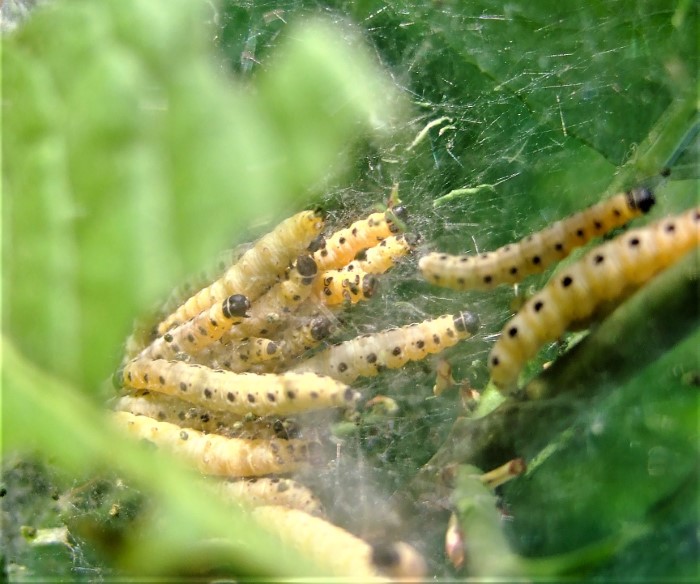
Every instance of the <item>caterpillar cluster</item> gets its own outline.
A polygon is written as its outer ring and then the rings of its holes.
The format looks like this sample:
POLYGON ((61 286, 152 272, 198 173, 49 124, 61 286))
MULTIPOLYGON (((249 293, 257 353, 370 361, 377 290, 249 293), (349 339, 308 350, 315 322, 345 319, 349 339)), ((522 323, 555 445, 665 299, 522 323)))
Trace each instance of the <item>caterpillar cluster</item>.
POLYGON ((491 252, 478 255, 453 255, 441 253, 430 253, 420 259, 419 268, 426 279, 434 284, 459 290, 488 290, 503 284, 514 284, 531 275, 542 272, 553 263, 564 258, 577 248, 649 211, 655 203, 654 195, 649 189, 641 188, 618 194, 560 221, 537 233, 528 236, 517 243, 510 244, 491 252))
POLYGON ((375 547, 318 517, 323 512, 319 501, 304 487, 281 475, 295 472, 316 461, 317 435, 301 429, 297 416, 331 408, 354 409, 361 394, 347 384, 361 376, 371 376, 439 352, 473 335, 479 327, 477 316, 467 311, 368 335, 326 348, 322 347, 340 322, 335 314, 373 296, 382 275, 414 250, 418 237, 400 232, 406 209, 399 207, 373 214, 327 236, 322 236, 323 222, 318 211, 306 211, 289 218, 253 245, 216 280, 176 307, 155 329, 158 334, 136 350, 131 350, 114 378, 123 393, 113 404, 115 422, 127 432, 187 460, 202 473, 230 479, 216 487, 220 495, 253 508, 267 523, 276 522, 281 533, 288 529, 296 541, 305 540, 306 551, 312 554, 335 548, 345 550, 334 559, 339 574, 386 578, 422 575, 424 560, 409 546, 399 543, 375 547))
POLYGON ((581 259, 554 276, 544 288, 530 299, 504 327, 488 358, 493 383, 504 392, 510 392, 517 386, 518 376, 525 363, 532 358, 544 344, 557 339, 576 322, 583 321, 594 315, 600 306, 623 298, 700 244, 700 208, 694 208, 679 216, 666 218, 643 228, 632 230, 590 251, 581 259))

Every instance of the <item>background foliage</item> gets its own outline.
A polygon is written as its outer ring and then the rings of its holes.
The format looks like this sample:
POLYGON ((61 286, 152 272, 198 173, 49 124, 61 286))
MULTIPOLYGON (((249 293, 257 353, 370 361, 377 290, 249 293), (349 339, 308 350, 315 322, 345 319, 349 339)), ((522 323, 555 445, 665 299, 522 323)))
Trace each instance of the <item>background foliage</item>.
MULTIPOLYGON (((179 0, 163 5, 142 0, 67 3, 56 0, 3 40, 3 440, 5 452, 33 448, 73 474, 47 475, 24 458, 5 457, 3 512, 5 561, 17 576, 61 572, 91 578, 124 569, 136 574, 181 572, 180 555, 206 534, 233 537, 247 525, 244 517, 221 518, 216 503, 197 496, 196 482, 169 463, 120 441, 103 422, 101 385, 119 361, 122 342, 133 322, 184 278, 211 262, 216 251, 261 233, 263 224, 321 202, 332 219, 347 220, 385 201, 394 183, 411 213, 408 229, 421 233, 426 250, 473 251, 500 246, 622 188, 643 182, 655 185, 659 201, 651 219, 697 204, 697 2, 536 2, 241 2, 226 0, 219 5, 179 0), (116 469, 156 501, 166 525, 134 527, 151 504, 123 492, 116 497, 129 512, 105 525, 106 508, 115 500, 87 480, 99 470, 116 469), (50 528, 69 523, 72 546, 34 548, 19 534, 19 524, 50 528), (60 504, 84 483, 89 494, 68 512, 60 504), (658 181, 660 168, 672 166, 670 180, 658 181), (115 555, 98 555, 101 540, 115 555)), ((640 362, 633 376, 591 375, 590 393, 600 400, 569 399, 564 425, 535 447, 528 434, 511 437, 516 453, 527 453, 532 470, 500 493, 512 520, 504 523, 513 551, 532 557, 574 552, 610 536, 623 543, 594 561, 582 552, 566 569, 603 579, 619 576, 692 576, 697 568, 698 332, 654 360, 640 362)), ((428 555, 433 574, 452 575, 440 552, 445 512, 422 504, 405 516, 386 501, 395 493, 419 503, 429 497, 415 482, 416 473, 436 452, 460 459, 452 423, 461 410, 457 395, 429 398, 434 373, 423 364, 360 386, 365 395, 390 394, 401 406, 397 418, 366 418, 340 439, 342 454, 316 484, 338 519, 360 533, 408 538, 428 555)), ((351 314, 345 336, 468 308, 480 314, 484 333, 451 353, 456 376, 481 389, 486 382, 485 356, 508 313, 513 291, 463 295, 428 286, 409 264, 388 277, 380 297, 351 314)), ((225 565, 231 572, 269 576, 311 574, 317 568, 295 561, 265 562, 270 537, 260 532, 249 547, 199 555, 200 566, 225 565)), ((668 312, 633 314, 630 331, 641 329, 639 355, 656 345, 654 322, 683 320, 697 331, 698 301, 668 312)), ((562 411, 543 405, 537 429, 557 428, 562 411)), ((552 344, 537 365, 561 352, 552 344)), ((543 573, 560 574, 563 566, 553 561, 543 573)), ((492 452, 481 464, 502 463, 492 452)), ((525 286, 540 286, 548 274, 525 286)))

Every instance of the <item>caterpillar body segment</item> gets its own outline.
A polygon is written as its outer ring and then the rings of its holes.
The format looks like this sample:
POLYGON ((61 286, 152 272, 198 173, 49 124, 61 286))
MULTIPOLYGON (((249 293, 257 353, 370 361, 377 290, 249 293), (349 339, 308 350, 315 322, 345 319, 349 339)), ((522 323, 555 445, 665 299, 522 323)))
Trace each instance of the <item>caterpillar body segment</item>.
POLYGON ((296 256, 305 251, 313 239, 317 237, 323 227, 323 221, 318 210, 301 212, 282 222, 271 232, 264 236, 217 280, 191 297, 158 326, 158 333, 162 335, 171 328, 194 317, 215 303, 234 293, 243 294, 253 302, 281 275, 296 256))
POLYGON ((431 354, 439 352, 476 333, 479 326, 478 317, 473 313, 466 311, 456 315, 446 315, 420 323, 362 336, 325 349, 293 368, 292 371, 309 371, 329 376, 349 384, 359 376, 375 376, 384 368, 397 369, 409 361, 420 360, 431 354))
POLYGON ((556 274, 544 288, 532 297, 504 327, 500 337, 490 353, 488 362, 493 383, 505 393, 515 389, 520 371, 526 362, 535 356, 543 344, 557 339, 575 323, 587 320, 601 305, 620 300, 700 244, 700 206, 676 217, 667 218, 643 228, 632 230, 588 252, 582 259, 556 274))
POLYGON ((223 412, 213 412, 201 407, 197 407, 192 404, 167 395, 143 391, 135 394, 127 394, 120 397, 116 400, 113 407, 114 411, 123 411, 139 416, 146 416, 155 420, 166 422, 206 433, 216 433, 231 438, 254 439, 270 439, 276 437, 283 437, 275 427, 273 422, 263 423, 259 420, 255 421, 249 420, 244 416, 223 412))
POLYGON ((383 274, 395 265, 396 261, 412 252, 418 242, 417 236, 409 233, 389 236, 376 245, 358 253, 355 259, 339 270, 342 272, 353 272, 358 271, 371 274, 383 274))
POLYGON ((235 341, 249 337, 262 337, 266 338, 273 334, 312 293, 314 283, 317 281, 317 265, 310 255, 300 255, 287 274, 284 280, 274 285, 253 304, 246 319, 231 327, 223 337, 223 343, 235 341))
POLYGON ((201 351, 223 337, 230 327, 243 322, 247 317, 251 305, 247 297, 239 294, 234 294, 221 302, 217 303, 188 321, 175 327, 156 339, 140 353, 139 357, 144 358, 165 359, 172 358, 182 353, 191 354, 201 351))
POLYGON ((113 417, 117 424, 137 438, 147 440, 159 447, 167 449, 191 463, 203 474, 233 477, 245 477, 297 471, 305 466, 310 459, 309 445, 304 440, 271 440, 228 438, 214 434, 207 434, 166 422, 157 421, 145 416, 137 416, 127 412, 114 412, 113 417))
POLYGON ((326 567, 331 571, 327 576, 345 577, 364 582, 390 582, 392 577, 385 573, 382 563, 388 559, 388 569, 398 577, 421 578, 424 574, 424 561, 414 562, 420 555, 406 544, 400 544, 406 547, 396 547, 391 558, 386 558, 382 550, 374 550, 379 546, 373 546, 345 530, 325 520, 296 509, 290 509, 279 506, 265 506, 252 509, 252 516, 268 529, 278 534, 281 539, 296 549, 315 560, 318 565, 326 567))
POLYGON ((192 356, 191 362, 207 366, 212 369, 223 369, 236 372, 246 372, 254 365, 276 360, 282 356, 280 344, 270 339, 259 337, 244 338, 240 342, 216 343, 205 350, 192 356))
POLYGON ((122 373, 124 384, 134 389, 147 389, 173 396, 196 405, 211 409, 244 415, 248 413, 259 416, 286 415, 325 408, 353 406, 359 398, 359 393, 331 378, 310 373, 252 374, 210 369, 200 365, 174 361, 137 359, 128 363, 122 373))
POLYGON ((340 270, 328 270, 322 273, 314 286, 314 297, 327 306, 334 307, 348 303, 353 304, 369 299, 375 294, 378 284, 378 279, 372 274, 368 274, 358 268, 353 272, 347 272, 340 270))
POLYGON ((355 222, 347 228, 339 230, 326 239, 324 245, 313 254, 320 271, 339 269, 351 262, 357 253, 363 250, 374 246, 386 238, 398 233, 399 228, 391 211, 381 213, 373 213, 366 219, 360 220, 355 222))
POLYGON ((459 290, 488 290, 503 284, 514 284, 533 274, 540 273, 555 262, 569 255, 571 251, 649 211, 655 202, 654 195, 647 189, 642 188, 616 195, 562 220, 543 230, 527 237, 516 243, 504 246, 495 251, 478 255, 454 255, 439 253, 431 253, 419 259, 419 268, 426 280, 434 284, 459 290))
POLYGON ((283 332, 280 342, 282 357, 283 361, 288 361, 319 345, 324 340, 329 337, 332 331, 332 322, 328 317, 321 315, 312 318, 300 326, 290 327, 283 332))
POLYGON ((281 478, 271 478, 262 477, 258 478, 219 482, 215 487, 221 496, 233 502, 251 507, 258 507, 266 505, 274 505, 297 510, 316 516, 323 516, 323 506, 320 500, 306 487, 291 479, 281 478))

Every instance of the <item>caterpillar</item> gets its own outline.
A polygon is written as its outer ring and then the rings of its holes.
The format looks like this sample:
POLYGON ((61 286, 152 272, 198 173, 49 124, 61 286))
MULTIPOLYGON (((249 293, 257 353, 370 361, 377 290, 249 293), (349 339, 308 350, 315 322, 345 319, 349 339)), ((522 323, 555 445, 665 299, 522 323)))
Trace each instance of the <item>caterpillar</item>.
POLYGON ((207 433, 216 433, 232 438, 257 439, 269 439, 275 437, 282 437, 272 421, 266 422, 259 420, 252 421, 243 416, 226 412, 212 412, 208 410, 183 401, 171 396, 143 391, 136 394, 123 395, 116 400, 113 406, 113 410, 128 412, 135 415, 146 416, 156 420, 170 423, 207 433))
POLYGON ((253 304, 246 319, 231 327, 222 338, 224 343, 248 337, 268 337, 282 325, 299 305, 311 295, 317 272, 317 266, 311 255, 300 255, 286 275, 286 279, 273 286, 253 304))
MULTIPOLYGON (((277 534, 284 541, 331 571, 327 576, 347 577, 364 582, 386 582, 382 572, 385 556, 381 549, 377 551, 368 543, 345 530, 325 520, 296 509, 290 509, 279 506, 262 506, 252 510, 252 517, 262 525, 277 534)), ((405 543, 402 548, 395 548, 395 553, 386 563, 391 570, 406 577, 421 578, 424 574, 424 561, 414 562, 414 558, 422 559, 418 553, 405 543), (405 566, 400 565, 402 561, 407 562, 405 566)))
POLYGON ((233 502, 251 507, 257 507, 265 505, 277 505, 288 508, 300 510, 311 515, 323 516, 323 506, 321 502, 308 488, 293 480, 282 478, 267 478, 261 477, 257 478, 230 481, 218 482, 215 487, 220 495, 233 502))
POLYGON ((500 337, 492 349, 488 362, 493 383, 505 393, 515 389, 519 373, 526 362, 536 355, 542 345, 558 338, 574 323, 591 317, 601 305, 622 298, 700 244, 700 208, 694 208, 679 216, 664 219, 643 228, 633 230, 593 249, 581 259, 553 277, 545 287, 526 302, 522 309, 504 326, 500 337))
POLYGON ((295 367, 290 371, 311 372, 329 376, 349 384, 359 376, 375 376, 384 368, 399 368, 409 361, 420 360, 430 354, 437 353, 476 333, 479 326, 479 319, 474 313, 465 311, 455 315, 446 315, 419 323, 366 335, 338 344, 318 353, 295 367))
POLYGON ((118 425, 139 439, 144 439, 169 450, 191 463, 203 474, 234 477, 243 477, 292 472, 301 469, 310 459, 309 444, 302 440, 271 440, 228 438, 214 434, 207 434, 191 429, 184 429, 172 423, 157 421, 145 416, 137 416, 127 412, 113 412, 113 418, 118 425))
POLYGON ((266 338, 256 337, 242 339, 240 342, 222 343, 217 343, 198 353, 193 356, 191 362, 207 366, 212 369, 224 369, 237 372, 244 372, 249 370, 253 365, 278 359, 281 355, 279 343, 266 338))
POLYGON ((434 284, 459 290, 488 290, 500 285, 517 283, 526 277, 543 271, 553 263, 567 256, 572 250, 585 244, 593 238, 604 234, 649 211, 656 202, 653 193, 649 189, 641 188, 616 195, 555 223, 550 227, 529 236, 517 243, 504 246, 493 252, 476 255, 453 255, 441 253, 430 253, 419 259, 419 268, 426 280, 434 284))
POLYGON ((234 294, 222 302, 214 305, 196 316, 190 320, 171 329, 154 341, 139 354, 140 358, 162 359, 175 357, 181 353, 191 354, 201 350, 220 339, 232 326, 243 322, 251 305, 246 296, 234 294))
POLYGON ((194 317, 215 303, 234 293, 243 294, 252 302, 262 294, 288 266, 298 254, 302 253, 318 235, 323 227, 323 221, 319 210, 301 212, 282 222, 271 232, 264 236, 217 280, 194 295, 158 325, 158 334, 162 335, 171 328, 194 317))
POLYGON ((121 374, 124 384, 132 389, 147 389, 174 396, 202 407, 239 414, 251 413, 259 416, 292 414, 304 411, 341 406, 353 406, 360 394, 336 380, 311 373, 252 374, 210 369, 200 365, 174 361, 136 359, 126 364, 121 374))
POLYGON ((339 270, 342 272, 352 272, 359 270, 366 273, 375 274, 382 274, 389 270, 396 262, 400 258, 410 253, 415 247, 418 242, 418 237, 413 234, 407 233, 388 237, 376 245, 358 253, 355 259, 339 270))
POLYGON ((341 270, 328 270, 322 273, 315 283, 313 293, 315 298, 326 305, 333 307, 347 303, 354 304, 372 297, 376 291, 378 280, 373 274, 368 274, 358 268, 353 272, 345 272, 341 270))
POLYGON ((299 327, 291 327, 285 330, 280 341, 282 357, 285 361, 292 359, 315 347, 326 338, 330 336, 332 324, 329 318, 325 316, 316 316, 299 327))
POLYGON ((332 269, 340 269, 354 259, 355 255, 362 250, 372 247, 387 237, 398 233, 399 229, 394 217, 403 217, 405 213, 405 207, 396 207, 390 211, 374 213, 367 218, 353 223, 349 227, 340 230, 331 235, 314 255, 319 271, 324 271, 332 269))

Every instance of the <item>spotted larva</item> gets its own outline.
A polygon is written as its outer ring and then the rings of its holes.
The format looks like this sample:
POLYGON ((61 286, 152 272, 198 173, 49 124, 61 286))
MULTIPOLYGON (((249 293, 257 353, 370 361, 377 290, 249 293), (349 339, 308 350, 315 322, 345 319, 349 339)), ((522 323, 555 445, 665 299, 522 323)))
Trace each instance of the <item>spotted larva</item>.
POLYGON ((418 241, 417 236, 409 233, 389 236, 378 244, 359 253, 353 261, 339 270, 342 272, 352 272, 359 270, 366 273, 375 274, 380 274, 384 273, 394 266, 397 260, 411 252, 414 248, 418 241))
POLYGON ((135 389, 147 389, 174 396, 199 406, 240 414, 250 413, 258 416, 294 414, 300 412, 340 406, 353 406, 360 394, 336 380, 311 373, 251 374, 209 369, 203 366, 176 361, 136 359, 126 364, 122 373, 123 382, 128 387, 135 389))
POLYGON ((280 341, 282 359, 285 361, 292 359, 317 346, 325 339, 329 337, 332 329, 332 324, 330 319, 322 314, 311 318, 299 326, 291 326, 283 332, 280 341))
POLYGON ((288 508, 299 510, 312 515, 323 516, 323 507, 321 501, 306 487, 291 479, 279 478, 261 478, 219 482, 215 487, 219 494, 231 501, 251 507, 257 507, 265 505, 277 505, 288 508))
POLYGON ((253 302, 281 275, 298 254, 304 252, 314 238, 318 236, 323 226, 323 221, 318 210, 301 212, 282 222, 271 232, 264 236, 216 281, 190 298, 158 326, 158 334, 162 335, 169 329, 194 317, 215 303, 234 293, 243 294, 253 302))
MULTIPOLYGON (((343 529, 323 519, 295 509, 289 509, 279 506, 265 506, 252 509, 252 516, 263 525, 275 533, 284 541, 331 571, 327 576, 342 576, 365 582, 386 581, 382 573, 383 566, 377 565, 385 559, 381 551, 375 553, 373 546, 343 529)), ((421 571, 415 573, 411 570, 420 570, 424 562, 415 562, 402 568, 395 563, 408 560, 407 544, 403 544, 406 548, 397 548, 398 553, 392 556, 389 569, 407 577, 420 578, 425 574, 421 571)), ((412 558, 420 558, 419 553, 413 550, 412 558)))
POLYGON ((233 341, 225 344, 217 343, 194 355, 188 362, 201 364, 213 369, 224 369, 237 372, 244 372, 250 370, 251 366, 280 358, 281 354, 279 343, 266 338, 256 337, 252 337, 237 341, 233 341))
POLYGON ((202 350, 218 340, 233 326, 244 321, 250 308, 250 304, 246 296, 235 294, 209 308, 188 321, 175 327, 156 339, 139 354, 139 358, 164 359, 173 358, 181 353, 191 354, 202 350))
POLYGON ((679 216, 664 219, 646 227, 630 231, 588 252, 582 259, 555 275, 543 289, 531 298, 505 326, 499 339, 491 351, 488 362, 494 384, 504 391, 511 391, 516 386, 519 373, 526 362, 534 356, 542 345, 558 338, 575 322, 587 319, 603 304, 617 300, 643 284, 659 272, 673 263, 700 243, 700 208, 695 208, 679 216))
POLYGON ((357 267, 353 272, 345 272, 341 270, 327 270, 321 274, 314 285, 313 296, 327 306, 333 307, 348 303, 354 304, 370 298, 375 293, 379 280, 372 274, 366 273, 357 267))
POLYGON ((261 420, 249 421, 245 416, 223 412, 213 412, 171 396, 145 391, 139 393, 123 395, 116 400, 113 405, 113 410, 128 412, 136 415, 147 416, 155 420, 167 422, 195 430, 208 433, 218 433, 230 438, 259 439, 269 439, 275 437, 282 437, 272 421, 263 424, 261 420))
POLYGON ((334 233, 326 240, 324 245, 313 254, 318 266, 319 271, 323 271, 341 268, 353 260, 357 253, 374 246, 384 239, 399 232, 399 228, 395 221, 394 216, 403 216, 405 212, 403 206, 383 213, 373 213, 366 219, 358 221, 349 226, 334 233))
POLYGON ((478 317, 473 313, 466 311, 456 315, 446 315, 419 323, 366 335, 346 341, 320 352, 290 370, 301 372, 305 371, 329 376, 344 382, 349 383, 361 376, 375 376, 383 368, 398 369, 409 361, 422 359, 430 354, 437 353, 476 333, 479 326, 478 317))
POLYGON ((169 450, 193 464, 200 472, 210 475, 237 477, 243 477, 292 472, 300 469, 309 461, 310 455, 308 442, 301 440, 271 440, 228 438, 214 434, 206 434, 166 422, 157 421, 145 416, 137 416, 127 412, 114 412, 113 417, 120 426, 139 439, 144 439, 169 450))
POLYGON ((273 286, 253 304, 246 319, 231 327, 223 337, 223 342, 235 341, 248 337, 268 337, 284 323, 301 303, 305 301, 312 292, 313 286, 316 280, 317 270, 316 264, 312 257, 307 255, 303 255, 298 257, 295 263, 286 275, 286 279, 273 286))
POLYGON ((530 275, 542 272, 553 263, 567 256, 572 250, 585 244, 593 238, 604 234, 649 211, 655 202, 653 194, 647 189, 642 188, 619 194, 555 223, 551 226, 516 243, 504 246, 493 252, 476 255, 452 255, 440 253, 431 253, 419 259, 419 267, 424 277, 433 284, 460 290, 489 290, 499 285, 516 283, 530 275))

